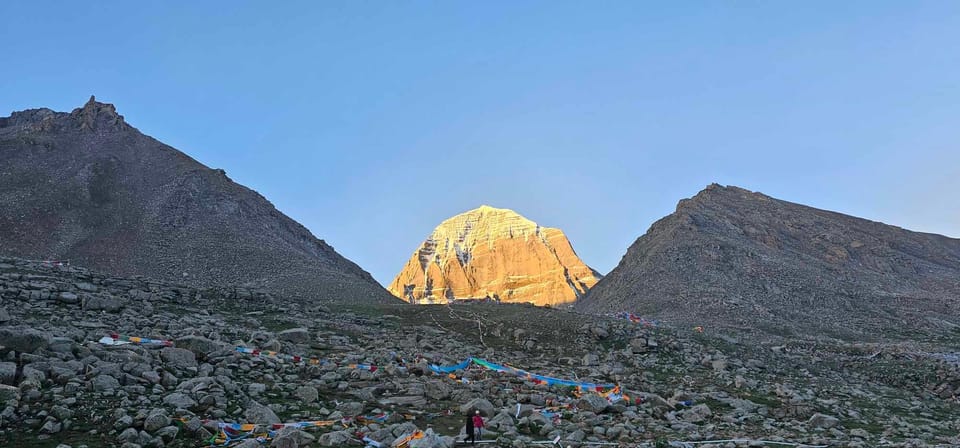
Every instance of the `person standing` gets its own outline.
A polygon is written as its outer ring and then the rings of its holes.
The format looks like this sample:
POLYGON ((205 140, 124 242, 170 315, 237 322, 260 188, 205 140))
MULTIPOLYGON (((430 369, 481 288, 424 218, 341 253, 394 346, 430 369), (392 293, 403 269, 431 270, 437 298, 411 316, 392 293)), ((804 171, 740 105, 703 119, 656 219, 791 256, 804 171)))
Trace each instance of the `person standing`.
POLYGON ((482 431, 481 431, 484 426, 484 422, 479 410, 476 410, 474 415, 472 419, 472 425, 476 434, 476 439, 482 439, 482 431))
POLYGON ((465 442, 468 438, 472 445, 475 445, 475 440, 474 421, 473 417, 468 412, 466 415, 465 427, 465 431, 466 435, 465 442))

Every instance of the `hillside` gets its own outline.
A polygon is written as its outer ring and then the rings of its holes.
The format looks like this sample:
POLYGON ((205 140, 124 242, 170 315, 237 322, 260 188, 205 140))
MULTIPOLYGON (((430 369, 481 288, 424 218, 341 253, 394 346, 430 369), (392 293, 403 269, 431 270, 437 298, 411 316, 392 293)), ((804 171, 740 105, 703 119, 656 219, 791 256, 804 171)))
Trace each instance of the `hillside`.
POLYGON ((658 221, 630 247, 618 266, 596 285, 576 307, 589 312, 631 311, 682 323, 764 329, 773 332, 823 333, 840 337, 863 337, 906 336, 915 331, 956 331, 960 326, 960 240, 929 234, 913 232, 885 224, 787 202, 739 188, 711 185, 691 199, 681 201, 674 213, 658 221))
POLYGON ((210 169, 181 152, 137 131, 111 105, 91 100, 68 114, 45 109, 22 110, 0 120, 0 254, 39 259, 56 259, 118 275, 142 275, 194 286, 241 285, 297 298, 327 300, 392 300, 365 270, 336 253, 332 247, 280 212, 260 194, 232 181, 223 170, 210 169))

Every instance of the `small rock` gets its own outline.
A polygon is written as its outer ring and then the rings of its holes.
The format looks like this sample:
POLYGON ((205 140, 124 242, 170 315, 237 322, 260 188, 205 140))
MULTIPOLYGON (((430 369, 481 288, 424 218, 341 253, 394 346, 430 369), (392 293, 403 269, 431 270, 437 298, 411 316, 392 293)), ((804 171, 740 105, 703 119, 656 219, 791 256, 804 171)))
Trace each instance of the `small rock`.
POLYGON ((605 398, 595 394, 586 394, 575 402, 578 409, 587 411, 599 414, 605 411, 609 406, 609 401, 605 398))
POLYGON ((139 434, 137 430, 133 428, 127 428, 117 437, 118 441, 126 443, 136 443, 140 440, 139 434))
POLYGON ((160 409, 153 409, 144 422, 144 430, 152 433, 162 428, 170 425, 171 421, 170 417, 166 415, 165 411, 160 409))
POLYGON ((92 381, 92 387, 95 392, 111 392, 121 387, 117 379, 108 375, 102 374, 95 377, 92 381))
POLYGON ((692 423, 699 423, 704 421, 712 415, 711 409, 705 404, 699 404, 688 409, 683 412, 683 420, 692 423))
POLYGON ((60 432, 62 428, 62 424, 52 419, 48 419, 41 428, 40 432, 46 434, 56 434, 60 432))
POLYGON ((827 429, 835 427, 840 421, 835 417, 819 413, 815 413, 807 422, 807 424, 815 428, 820 428, 827 429))
POLYGON ((363 412, 364 408, 363 403, 357 402, 345 402, 338 406, 337 409, 340 412, 345 416, 351 417, 359 415, 363 412))
POLYGON ((59 302, 69 304, 74 304, 79 303, 79 297, 74 293, 65 291, 60 293, 58 300, 59 302))
POLYGON ((598 366, 600 363, 600 359, 598 355, 594 353, 589 353, 583 356, 582 363, 583 366, 598 366))
POLYGON ((86 282, 78 282, 80 283, 75 283, 74 286, 78 289, 82 291, 89 292, 97 292, 98 288, 94 285, 90 283, 86 282))
POLYGON ((336 447, 345 446, 352 437, 352 434, 348 431, 335 431, 321 435, 318 441, 318 445, 325 447, 336 447))
POLYGON ((168 395, 163 399, 163 403, 169 406, 174 407, 180 409, 189 409, 197 406, 197 402, 189 396, 183 393, 176 392, 168 395))
POLYGON ((122 415, 115 421, 113 427, 117 430, 123 430, 129 428, 133 425, 133 417, 126 415, 122 415))
POLYGON ((262 424, 269 424, 280 423, 279 417, 268 407, 254 401, 252 401, 245 411, 244 416, 249 423, 262 424))
POLYGON ((179 432, 179 428, 176 426, 168 426, 158 429, 155 434, 158 439, 162 440, 167 443, 171 442, 175 439, 179 432))
POLYGON ((278 339, 294 343, 305 343, 310 341, 311 339, 309 331, 305 328, 292 328, 294 329, 283 330, 277 334, 278 339))
POLYGON ((305 403, 310 404, 314 403, 318 400, 319 394, 316 388, 312 386, 307 385, 305 386, 298 387, 294 393, 295 396, 305 403))
POLYGON ((609 336, 609 332, 605 328, 601 327, 591 327, 591 333, 594 338, 600 340, 605 339, 609 336))

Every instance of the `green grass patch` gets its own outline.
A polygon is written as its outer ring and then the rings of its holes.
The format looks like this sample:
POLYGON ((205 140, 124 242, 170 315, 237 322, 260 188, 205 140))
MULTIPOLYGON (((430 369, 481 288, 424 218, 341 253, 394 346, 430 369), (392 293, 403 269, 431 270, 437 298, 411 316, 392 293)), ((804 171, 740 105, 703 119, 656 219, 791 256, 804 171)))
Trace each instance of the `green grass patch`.
POLYGON ((783 403, 780 399, 772 395, 768 394, 762 394, 759 393, 755 394, 745 394, 741 397, 752 402, 772 409, 781 407, 783 403))
POLYGON ((862 429, 872 434, 877 435, 882 434, 885 429, 885 425, 879 422, 873 421, 869 421, 863 422, 855 420, 842 420, 841 423, 843 427, 849 430, 856 429, 862 429))

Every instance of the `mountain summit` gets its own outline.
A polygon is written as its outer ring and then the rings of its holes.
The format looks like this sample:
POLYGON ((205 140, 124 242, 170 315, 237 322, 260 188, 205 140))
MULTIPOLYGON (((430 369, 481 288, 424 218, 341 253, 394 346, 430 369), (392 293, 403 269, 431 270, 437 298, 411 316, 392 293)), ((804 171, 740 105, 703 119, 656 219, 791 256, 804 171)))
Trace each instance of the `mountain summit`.
POLYGON ((64 259, 78 265, 118 275, 142 275, 192 286, 240 285, 299 298, 325 300, 391 300, 390 295, 366 272, 281 212, 259 194, 230 180, 223 170, 210 169, 181 152, 139 132, 125 121, 113 105, 91 99, 83 106, 67 114, 46 109, 25 110, 0 119, 0 233, 0 255, 40 259, 64 259))
POLYGON ((490 207, 485 205, 443 221, 419 247, 388 288, 396 296, 413 303, 434 303, 473 298, 490 298, 505 302, 527 302, 539 305, 553 305, 573 302, 595 284, 600 276, 579 259, 563 232, 558 229, 543 227, 511 210, 490 207))
POLYGON ((696 325, 721 325, 763 329, 780 333, 798 333, 877 337, 937 326, 943 329, 960 328, 960 240, 937 235, 907 231, 898 227, 784 201, 736 187, 725 187, 713 184, 690 199, 680 201, 674 213, 659 220, 630 247, 619 264, 577 304, 578 309, 594 312, 632 311, 696 325))

